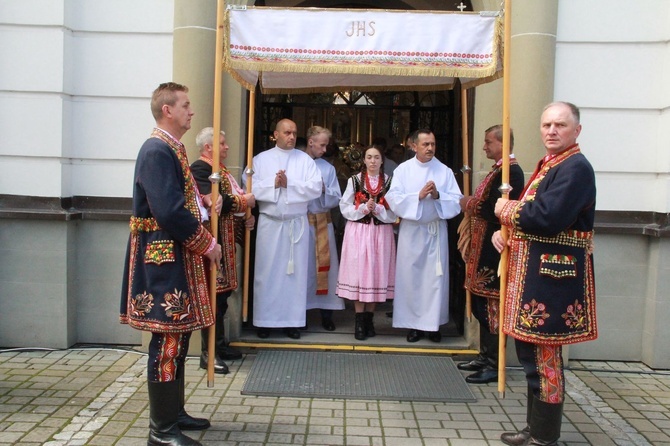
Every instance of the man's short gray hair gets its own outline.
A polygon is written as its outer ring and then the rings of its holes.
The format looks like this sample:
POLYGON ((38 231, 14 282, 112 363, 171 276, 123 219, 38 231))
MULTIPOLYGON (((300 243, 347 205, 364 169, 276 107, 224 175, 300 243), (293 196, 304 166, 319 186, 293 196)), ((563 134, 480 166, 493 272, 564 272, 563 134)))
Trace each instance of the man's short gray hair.
MULTIPOLYGON (((206 127, 201 130, 197 135, 195 139, 196 145, 198 148, 200 153, 203 153, 206 144, 213 144, 213 135, 214 131, 213 127, 206 127)), ((225 136, 225 133, 222 129, 220 132, 221 135, 225 136)))
POLYGON ((550 108, 554 106, 561 105, 567 106, 570 110, 572 115, 575 120, 576 124, 580 124, 580 109, 574 104, 569 102, 561 101, 556 101, 546 105, 543 109, 543 112, 550 108))

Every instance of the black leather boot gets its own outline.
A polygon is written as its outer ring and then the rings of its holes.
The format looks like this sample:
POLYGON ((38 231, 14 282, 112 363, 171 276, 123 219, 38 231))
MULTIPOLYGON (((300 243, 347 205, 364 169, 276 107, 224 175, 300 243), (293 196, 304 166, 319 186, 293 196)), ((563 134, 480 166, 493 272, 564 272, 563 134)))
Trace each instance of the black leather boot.
MULTIPOLYGON (((219 374, 229 374, 229 369, 226 363, 220 358, 218 353, 220 349, 225 348, 225 340, 223 334, 223 321, 215 323, 215 356, 214 373, 219 374)), ((208 341, 209 331, 212 327, 201 330, 201 345, 200 368, 203 369, 207 369, 209 357, 208 350, 208 341)))
MULTIPOLYGON (((219 374, 229 374, 229 369, 226 363, 216 355, 215 356, 214 373, 219 374)), ((208 367, 209 354, 207 349, 201 350, 200 363, 200 368, 206 370, 208 367)))
MULTIPOLYGON (((233 360, 237 360, 242 358, 242 353, 229 345, 225 338, 225 329, 224 316, 225 312, 217 319, 215 326, 216 333, 215 336, 215 350, 218 361, 233 360)), ((226 302, 225 308, 228 307, 226 302)))
POLYGON ((457 364, 457 368, 460 370, 469 371, 478 371, 484 368, 487 364, 487 359, 483 356, 480 353, 476 358, 470 361, 457 364))
POLYGON ((366 340, 365 329, 365 313, 355 313, 355 339, 360 340, 366 340))
POLYGON ((179 366, 177 373, 177 379, 179 390, 179 402, 178 425, 181 430, 203 430, 209 428, 211 425, 208 419, 202 418, 196 418, 189 415, 185 410, 185 387, 184 366, 183 364, 179 366))
POLYGON ((365 327, 364 325, 365 332, 365 336, 368 337, 375 337, 376 333, 375 328, 373 324, 374 313, 372 312, 364 312, 365 318, 365 327))
POLYGON ((466 377, 465 381, 472 384, 483 384, 490 383, 498 381, 498 369, 489 365, 488 365, 480 370, 466 377))
POLYGON ((545 402, 535 398, 533 403, 530 426, 530 437, 528 445, 537 446, 556 446, 560 436, 562 420, 563 407, 563 403, 554 404, 545 402))
POLYGON ((521 431, 515 432, 506 432, 501 435, 501 441, 506 444, 512 446, 525 446, 530 437, 530 428, 531 416, 534 398, 533 392, 529 386, 527 392, 527 407, 526 426, 521 431))
POLYGON ((498 365, 499 349, 499 335, 496 333, 492 333, 486 328, 481 330, 480 335, 480 341, 483 337, 483 342, 486 346, 485 348, 486 354, 484 355, 488 361, 491 366, 497 369, 498 365))
POLYGON ((486 363, 482 368, 475 373, 466 377, 466 382, 474 384, 481 384, 494 382, 498 382, 498 351, 499 339, 498 335, 490 332, 487 327, 480 324, 480 349, 482 358, 484 358, 486 363))
POLYGON ((327 331, 334 331, 336 328, 332 317, 333 315, 333 310, 325 309, 321 309, 320 311, 322 327, 327 331))
POLYGON ((178 381, 160 382, 148 381, 148 389, 150 412, 150 431, 147 446, 201 446, 201 443, 182 434, 178 424, 178 417, 180 401, 179 390, 179 385, 178 381))

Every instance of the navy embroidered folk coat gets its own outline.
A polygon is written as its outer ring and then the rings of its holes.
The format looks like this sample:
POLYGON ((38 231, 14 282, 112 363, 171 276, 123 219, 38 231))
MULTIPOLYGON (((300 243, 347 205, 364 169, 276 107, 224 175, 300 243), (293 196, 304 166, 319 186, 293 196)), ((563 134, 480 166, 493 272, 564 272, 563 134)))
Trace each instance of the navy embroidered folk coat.
POLYGON ((530 180, 520 201, 509 201, 505 206, 500 217, 501 223, 511 228, 508 279, 503 329, 506 334, 523 341, 540 344, 559 345, 587 341, 597 338, 594 273, 593 268, 592 243, 596 196, 595 174, 592 167, 578 147, 574 146, 540 166, 534 178, 530 180))
MULTIPOLYGON (((500 222, 494 213, 495 205, 498 199, 502 197, 502 193, 498 190, 502 183, 502 166, 496 165, 478 187, 466 207, 466 218, 470 217, 470 225, 471 237, 468 257, 466 261, 466 274, 464 287, 474 295, 489 298, 499 299, 500 279, 497 273, 500 260, 500 255, 491 242, 492 235, 501 228, 500 222)), ((524 173, 516 160, 510 160, 510 170, 509 181, 512 188, 508 198, 514 200, 519 198, 524 186, 524 173)))
POLYGON ((151 137, 143 145, 138 155, 134 174, 133 213, 130 224, 130 233, 124 271, 120 310, 120 321, 140 330, 155 332, 190 332, 214 324, 207 287, 207 276, 202 255, 208 250, 213 238, 201 223, 200 214, 196 196, 196 187, 190 171, 184 147, 159 129, 155 129, 151 137))
MULTIPOLYGON (((238 285, 236 262, 236 241, 243 244, 243 217, 238 217, 234 214, 247 212, 247 201, 240 195, 234 195, 229 172, 222 164, 219 172, 221 179, 219 186, 219 191, 223 202, 219 220, 217 241, 222 247, 222 254, 221 267, 217 273, 217 293, 229 291, 237 289, 238 285)), ((202 157, 191 164, 191 171, 201 195, 211 194, 212 186, 209 177, 212 172, 211 160, 202 157)))

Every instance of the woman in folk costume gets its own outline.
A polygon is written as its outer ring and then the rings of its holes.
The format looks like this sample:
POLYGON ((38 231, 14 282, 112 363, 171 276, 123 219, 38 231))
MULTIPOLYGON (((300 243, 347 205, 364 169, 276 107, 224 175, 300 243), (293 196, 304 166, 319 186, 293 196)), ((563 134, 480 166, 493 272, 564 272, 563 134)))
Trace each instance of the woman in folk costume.
POLYGON ((396 219, 395 214, 390 210, 384 197, 390 186, 390 177, 383 173, 383 155, 378 148, 370 147, 364 152, 364 166, 361 173, 354 175, 348 180, 346 189, 340 202, 341 213, 348 221, 345 229, 337 288, 337 296, 354 301, 355 313, 355 339, 362 340, 376 335, 373 323, 373 319, 376 303, 385 301, 394 297, 396 249, 392 224, 396 219))
MULTIPOLYGON (((218 228, 217 241, 221 244, 223 253, 220 267, 217 273, 215 337, 215 359, 214 372, 218 374, 226 374, 230 371, 224 359, 233 360, 242 358, 241 352, 229 346, 225 339, 224 317, 228 307, 227 299, 238 286, 236 254, 236 243, 243 244, 244 227, 253 228, 256 220, 252 214, 246 215, 246 209, 255 207, 255 199, 253 195, 244 191, 224 164, 230 150, 225 138, 225 132, 221 131, 219 137, 220 173, 219 191, 222 198, 222 206, 218 228)), ((211 197, 212 185, 208 177, 212 174, 214 130, 211 126, 200 131, 196 137, 196 144, 200 153, 200 158, 191 164, 191 171, 201 194, 206 197, 211 197)), ((200 368, 207 369, 208 362, 208 329, 204 329, 201 334, 201 347, 200 368)))

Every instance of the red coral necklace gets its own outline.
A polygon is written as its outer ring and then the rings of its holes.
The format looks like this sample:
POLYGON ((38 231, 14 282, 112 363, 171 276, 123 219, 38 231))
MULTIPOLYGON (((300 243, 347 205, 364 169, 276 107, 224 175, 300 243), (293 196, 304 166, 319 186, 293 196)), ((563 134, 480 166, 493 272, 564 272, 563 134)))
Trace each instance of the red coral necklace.
POLYGON ((369 176, 367 171, 363 172, 366 192, 367 190, 371 197, 377 197, 381 191, 383 187, 384 183, 383 181, 381 171, 379 174, 377 187, 373 189, 370 182, 369 176))

